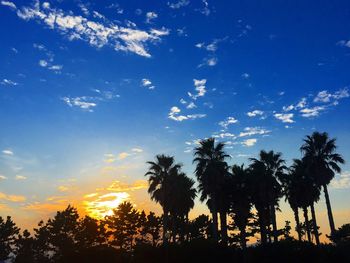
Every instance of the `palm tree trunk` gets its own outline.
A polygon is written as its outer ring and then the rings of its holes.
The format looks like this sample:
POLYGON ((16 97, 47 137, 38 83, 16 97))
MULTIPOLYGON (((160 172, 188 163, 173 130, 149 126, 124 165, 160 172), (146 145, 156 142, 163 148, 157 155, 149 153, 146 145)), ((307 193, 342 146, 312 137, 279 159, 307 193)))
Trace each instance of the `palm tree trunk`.
POLYGON ((219 213, 220 215, 220 219, 221 231, 222 243, 225 245, 227 245, 227 217, 226 212, 221 212, 219 213))
POLYGON ((218 239, 218 216, 217 214, 216 199, 214 195, 212 198, 211 210, 213 223, 213 230, 212 228, 213 234, 213 238, 217 243, 218 239))
POLYGON ((167 236, 168 220, 168 213, 164 211, 163 212, 163 232, 162 234, 163 244, 167 244, 168 243, 167 236))
POLYGON ((311 239, 310 229, 309 224, 308 214, 307 207, 304 207, 303 209, 305 222, 307 237, 309 242, 312 242, 311 239))
POLYGON ((276 214, 275 207, 273 204, 270 209, 271 211, 271 218, 273 229, 273 234, 274 242, 278 242, 277 224, 276 219, 276 214))
POLYGON ((267 237, 266 226, 263 213, 257 213, 259 214, 258 217, 260 232, 261 238, 261 242, 262 244, 266 244, 267 242, 267 237))
POLYGON ((310 207, 311 207, 311 211, 313 224, 313 230, 315 231, 313 231, 315 238, 317 246, 318 245, 320 244, 318 228, 316 219, 316 215, 314 207, 314 203, 312 203, 310 207))
POLYGON ((294 210, 293 208, 296 225, 296 228, 298 236, 298 240, 301 241, 302 241, 302 237, 301 233, 300 222, 299 217, 298 208, 295 208, 294 210))
POLYGON ((323 186, 325 197, 327 208, 328 215, 330 227, 331 233, 332 236, 335 232, 335 225, 334 221, 331 207, 330 200, 328 192, 327 186, 325 183, 323 186))

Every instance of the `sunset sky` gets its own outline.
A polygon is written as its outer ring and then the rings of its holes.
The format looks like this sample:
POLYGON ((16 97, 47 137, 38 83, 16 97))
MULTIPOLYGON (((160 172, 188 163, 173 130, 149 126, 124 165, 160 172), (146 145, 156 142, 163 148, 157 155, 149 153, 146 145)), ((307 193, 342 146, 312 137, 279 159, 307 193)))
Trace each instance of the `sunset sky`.
MULTIPOLYGON (((293 158, 301 158, 299 149, 304 136, 316 130, 325 131, 337 138, 338 150, 347 162, 329 187, 337 227, 349 221, 350 215, 350 86, 350 6, 348 1, 229 1, 197 0, 141 1, 79 1, 58 0, 49 2, 39 1, 0 1, 0 216, 12 215, 20 227, 33 227, 41 219, 47 218, 70 203, 78 207, 81 213, 100 218, 107 214, 123 200, 131 200, 137 208, 160 212, 160 207, 149 199, 145 174, 147 170, 146 162, 159 153, 174 155, 177 161, 184 164, 183 170, 193 178, 192 151, 198 139, 212 136, 227 143, 226 151, 232 156, 230 164, 246 163, 262 149, 281 151, 289 166, 293 158)), ((317 205, 317 214, 322 233, 329 233, 324 196, 317 205)), ((284 220, 293 220, 290 208, 282 201, 281 206, 283 214, 278 214, 280 226, 284 220)), ((206 206, 198 201, 190 216, 207 213, 206 206)))

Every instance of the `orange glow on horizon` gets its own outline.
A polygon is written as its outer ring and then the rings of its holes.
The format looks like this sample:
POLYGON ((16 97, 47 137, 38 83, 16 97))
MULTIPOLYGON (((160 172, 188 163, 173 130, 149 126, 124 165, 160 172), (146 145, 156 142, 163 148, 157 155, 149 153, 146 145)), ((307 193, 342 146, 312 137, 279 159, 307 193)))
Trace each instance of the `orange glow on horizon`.
MULTIPOLYGON (((83 202, 86 211, 89 216, 94 218, 97 219, 102 219, 113 214, 113 210, 118 207, 121 203, 130 199, 130 195, 126 192, 112 192, 114 193, 110 193, 99 196, 93 200, 89 201, 85 201, 83 202)), ((95 193, 84 196, 87 198, 96 197, 95 193)))

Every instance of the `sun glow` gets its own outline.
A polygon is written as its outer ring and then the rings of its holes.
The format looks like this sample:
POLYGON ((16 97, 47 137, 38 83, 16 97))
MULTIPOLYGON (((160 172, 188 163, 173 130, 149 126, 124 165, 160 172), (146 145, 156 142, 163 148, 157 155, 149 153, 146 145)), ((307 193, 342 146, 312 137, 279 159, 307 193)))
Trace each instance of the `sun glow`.
POLYGON ((117 208, 119 204, 129 199, 130 195, 126 192, 113 192, 115 193, 110 193, 99 196, 92 194, 87 195, 84 197, 90 198, 88 197, 93 197, 96 199, 89 201, 84 201, 85 208, 89 216, 90 216, 97 219, 102 219, 106 216, 109 216, 113 214, 113 209, 117 208))

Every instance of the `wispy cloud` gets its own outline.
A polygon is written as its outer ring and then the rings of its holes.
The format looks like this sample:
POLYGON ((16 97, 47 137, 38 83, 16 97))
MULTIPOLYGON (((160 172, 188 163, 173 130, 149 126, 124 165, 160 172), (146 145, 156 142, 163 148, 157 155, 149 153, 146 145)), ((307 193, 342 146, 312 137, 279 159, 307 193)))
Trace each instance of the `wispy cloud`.
POLYGON ((337 189, 349 189, 350 187, 350 171, 345 171, 331 181, 331 187, 337 189))
POLYGON ((174 2, 172 3, 168 2, 167 4, 170 8, 174 9, 178 9, 186 6, 190 4, 190 1, 188 0, 179 0, 178 2, 174 2))
POLYGON ((28 178, 26 176, 18 175, 16 175, 15 178, 15 180, 25 180, 28 178))
POLYGON ((14 152, 12 150, 6 149, 1 152, 6 155, 13 156, 14 154, 14 152))
POLYGON ((330 93, 326 90, 320 91, 315 97, 313 101, 319 103, 328 103, 332 100, 339 100, 344 98, 348 98, 350 96, 348 88, 344 88, 342 89, 341 89, 332 94, 333 93, 330 93))
POLYGON ((13 202, 24 202, 26 199, 26 197, 21 195, 6 194, 2 192, 0 192, 0 200, 3 200, 13 202))
POLYGON ((155 89, 155 88, 154 84, 153 86, 151 80, 147 79, 148 78, 143 78, 141 81, 141 86, 145 87, 151 90, 155 89))
POLYGON ((261 116, 265 113, 263 111, 259 110, 254 110, 250 112, 247 112, 247 116, 252 117, 261 116))
POLYGON ((219 124, 222 128, 227 129, 229 125, 235 124, 238 123, 238 120, 233 117, 227 117, 224 121, 220 121, 219 124))
POLYGON ((50 5, 40 5, 40 2, 36 2, 31 6, 24 6, 21 8, 16 9, 18 17, 25 20, 33 20, 40 21, 51 29, 56 31, 65 36, 70 40, 82 40, 87 42, 92 46, 100 48, 107 45, 112 47, 117 51, 131 52, 144 57, 152 57, 147 48, 147 43, 156 43, 162 40, 160 37, 169 34, 169 31, 160 30, 156 31, 149 31, 137 29, 129 24, 126 26, 120 26, 105 19, 100 20, 99 22, 93 21, 79 15, 74 15, 73 12, 66 12, 61 9, 52 8, 50 5))
POLYGON ((78 107, 84 110, 86 110, 90 112, 93 112, 93 108, 97 106, 98 105, 94 102, 89 101, 91 98, 84 96, 80 97, 73 97, 75 98, 67 97, 63 97, 62 99, 68 106, 73 107, 78 107))
POLYGON ((197 94, 193 94, 189 92, 188 91, 188 96, 194 100, 195 100, 199 97, 203 97, 206 93, 206 84, 207 80, 205 79, 197 80, 199 79, 193 79, 194 84, 197 94))
POLYGON ((18 84, 18 83, 9 79, 4 78, 1 82, 2 85, 13 86, 17 86, 18 84))
POLYGON ((153 23, 153 19, 154 21, 158 16, 158 14, 154 12, 147 12, 146 15, 146 23, 153 23))
POLYGON ((6 176, 2 175, 0 175, 0 180, 6 180, 8 178, 6 176))
POLYGON ((293 116, 295 115, 292 113, 285 114, 283 113, 275 113, 274 116, 276 119, 280 120, 284 123, 294 123, 293 116))
POLYGON ((265 135, 271 133, 271 131, 263 128, 261 127, 246 127, 245 126, 244 131, 240 132, 239 137, 243 137, 257 135, 265 135))
POLYGON ((243 141, 242 142, 241 144, 246 147, 250 147, 254 146, 257 142, 257 139, 253 138, 251 139, 247 139, 243 141))
POLYGON ((1 5, 7 6, 13 9, 16 9, 17 8, 15 4, 13 2, 7 1, 1 1, 1 5))
POLYGON ((180 122, 186 120, 193 120, 198 118, 202 118, 206 117, 206 114, 196 114, 180 115, 181 110, 178 107, 174 106, 170 109, 169 115, 168 113, 168 118, 174 120, 174 121, 178 121, 180 122))

